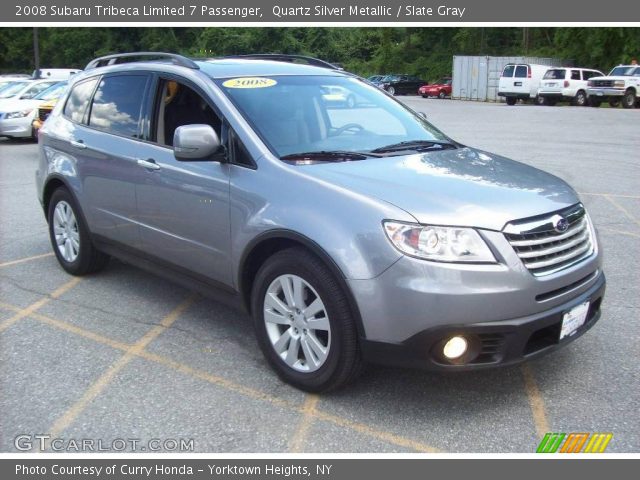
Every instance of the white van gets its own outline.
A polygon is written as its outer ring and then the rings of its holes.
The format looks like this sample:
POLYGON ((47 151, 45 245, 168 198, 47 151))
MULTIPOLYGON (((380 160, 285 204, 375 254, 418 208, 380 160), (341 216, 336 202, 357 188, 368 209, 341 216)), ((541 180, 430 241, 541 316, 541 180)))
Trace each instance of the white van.
POLYGON ((587 94, 588 80, 593 77, 604 76, 602 72, 593 69, 577 68, 551 68, 545 74, 541 82, 538 90, 537 103, 540 105, 554 105, 559 101, 568 101, 577 106, 583 106, 587 105, 587 94))
MULTIPOLYGON (((82 71, 81 69, 52 68, 39 68, 39 74, 38 79, 49 80, 68 80, 72 76, 82 71)), ((35 69, 33 73, 33 78, 36 78, 36 73, 35 69)))
POLYGON ((536 98, 540 82, 546 71, 554 67, 551 66, 535 64, 506 64, 499 81, 498 96, 505 98, 508 105, 515 105, 518 99, 528 100, 536 98))

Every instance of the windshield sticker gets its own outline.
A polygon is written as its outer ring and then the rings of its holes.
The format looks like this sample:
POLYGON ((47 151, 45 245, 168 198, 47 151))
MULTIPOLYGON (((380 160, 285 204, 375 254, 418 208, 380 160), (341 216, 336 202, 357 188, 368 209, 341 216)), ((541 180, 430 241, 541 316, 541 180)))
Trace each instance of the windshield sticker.
POLYGON ((277 81, 269 78, 259 77, 244 77, 242 78, 237 78, 226 80, 222 85, 227 88, 263 88, 275 86, 277 83, 277 81))

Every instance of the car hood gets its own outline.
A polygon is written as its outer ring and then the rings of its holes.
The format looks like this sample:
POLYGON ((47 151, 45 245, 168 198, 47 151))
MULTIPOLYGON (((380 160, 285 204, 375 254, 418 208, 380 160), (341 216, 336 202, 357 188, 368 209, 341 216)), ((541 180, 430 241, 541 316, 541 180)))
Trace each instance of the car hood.
POLYGON ((601 76, 597 77, 593 77, 588 80, 625 80, 625 81, 631 78, 634 78, 631 76, 601 76))
POLYGON ((308 174, 346 189, 390 203, 404 210, 424 224, 469 226, 500 231, 510 221, 548 213, 576 204, 579 200, 574 190, 561 179, 540 170, 503 157, 469 148, 461 148, 454 150, 344 162, 311 165, 304 168, 308 174))
POLYGON ((36 108, 43 102, 42 100, 28 99, 18 100, 11 98, 10 99, 0 100, 0 112, 13 112, 36 108))

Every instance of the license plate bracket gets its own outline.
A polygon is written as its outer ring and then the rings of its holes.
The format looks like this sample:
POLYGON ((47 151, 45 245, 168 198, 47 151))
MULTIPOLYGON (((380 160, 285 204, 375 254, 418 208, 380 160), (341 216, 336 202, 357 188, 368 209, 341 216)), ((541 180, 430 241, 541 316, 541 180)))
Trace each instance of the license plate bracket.
POLYGON ((580 327, 585 323, 589 309, 590 302, 587 301, 574 307, 567 311, 563 314, 561 331, 560 332, 560 341, 575 334, 580 327))

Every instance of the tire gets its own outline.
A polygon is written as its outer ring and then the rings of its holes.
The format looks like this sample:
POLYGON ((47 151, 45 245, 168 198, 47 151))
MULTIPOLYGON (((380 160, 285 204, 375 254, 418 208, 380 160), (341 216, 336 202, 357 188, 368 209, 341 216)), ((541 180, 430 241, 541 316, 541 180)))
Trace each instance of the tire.
POLYGON ((536 96, 534 100, 535 104, 537 105, 544 106, 549 104, 549 103, 545 97, 540 96, 536 96))
POLYGON ((628 89, 622 99, 622 104, 623 108, 628 109, 635 108, 636 102, 636 94, 634 90, 630 89, 628 89))
POLYGON ((428 98, 428 95, 424 94, 420 95, 423 97, 421 98, 428 98))
POLYGON ((586 93, 582 90, 581 90, 576 93, 576 94, 573 100, 573 105, 578 106, 586 106, 587 104, 587 97, 586 93))
POLYGON ((440 91, 438 95, 438 98, 441 99, 445 99, 446 97, 446 93, 444 91, 440 91))
POLYGON ((514 105, 517 103, 517 98, 513 97, 506 97, 506 101, 507 105, 513 106, 514 105))
POLYGON ((547 105, 550 106, 555 106, 557 104, 557 100, 553 99, 547 99, 547 105))
POLYGON ((387 91, 390 95, 394 96, 396 95, 396 91, 394 87, 393 86, 389 86, 387 89, 387 91))
POLYGON ((620 100, 617 98, 611 98, 608 103, 609 103, 610 107, 615 108, 617 108, 620 104, 620 100))
POLYGON ((362 369, 363 364, 360 353, 356 325, 346 294, 336 278, 323 262, 303 248, 295 247, 278 252, 268 259, 257 273, 252 291, 251 306, 257 338, 263 353, 271 366, 283 381, 307 392, 324 392, 336 389, 354 380, 362 369), (294 295, 284 296, 285 285, 289 285, 291 292, 301 292, 297 301, 302 301, 305 307, 301 309, 292 299, 294 295), (316 304, 319 299, 320 305, 307 324, 303 311, 316 304), (324 348, 325 354, 318 353, 317 344, 324 348), (314 322, 319 326, 313 329, 314 322), (277 320, 268 322, 268 318, 277 320))
POLYGON ((600 107, 600 106, 602 102, 601 100, 593 97, 589 97, 589 105, 592 107, 600 107))
POLYGON ((53 194, 50 200, 47 218, 48 218, 50 239, 56 258, 64 270, 73 275, 80 276, 101 270, 108 264, 109 256, 97 250, 93 244, 87 227, 76 201, 66 188, 60 187, 53 194))

